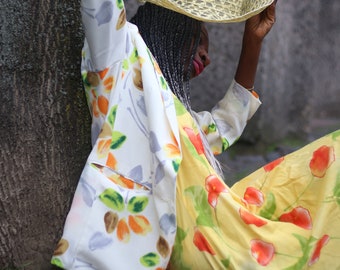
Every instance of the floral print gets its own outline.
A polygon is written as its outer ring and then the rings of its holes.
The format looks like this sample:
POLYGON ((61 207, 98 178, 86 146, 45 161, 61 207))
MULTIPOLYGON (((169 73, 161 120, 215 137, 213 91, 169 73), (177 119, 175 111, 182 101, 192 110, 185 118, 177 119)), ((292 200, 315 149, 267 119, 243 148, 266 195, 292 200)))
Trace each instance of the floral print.
MULTIPOLYGON (((336 131, 293 153, 269 163, 230 188, 216 175, 212 174, 208 164, 199 165, 200 160, 192 156, 190 150, 183 148, 183 160, 178 174, 177 195, 182 197, 177 200, 178 232, 185 232, 176 241, 168 269, 297 269, 323 269, 327 266, 334 269, 340 266, 340 259, 337 251, 340 244, 340 235, 337 228, 339 224, 340 208, 338 197, 340 184, 340 131, 336 131), (196 249, 189 248, 192 241, 196 249)), ((179 116, 179 123, 187 127, 191 117, 179 116)), ((187 134, 182 132, 183 137, 187 134)))
POLYGON ((330 165, 335 161, 334 150, 333 146, 328 146, 324 145, 319 148, 313 152, 313 156, 311 160, 309 165, 311 172, 315 177, 322 178, 325 174, 330 165))
POLYGON ((264 198, 263 193, 259 190, 253 187, 247 187, 243 197, 244 201, 248 203, 248 204, 252 204, 258 206, 258 207, 262 206, 263 202, 264 202, 264 198))
POLYGON ((240 206, 239 213, 241 218, 245 223, 249 225, 250 224, 257 225, 255 226, 260 227, 267 224, 267 221, 258 217, 251 213, 247 210, 241 207, 240 206))
POLYGON ((340 209, 340 146, 340 131, 335 132, 290 155, 281 158, 261 168, 230 188, 212 168, 206 158, 199 130, 203 130, 214 153, 220 153, 237 140, 246 124, 261 103, 234 81, 224 97, 210 112, 194 113, 194 119, 170 90, 155 60, 139 34, 136 27, 126 21, 124 2, 120 0, 81 0, 82 15, 86 37, 82 54, 82 75, 85 91, 92 117, 92 149, 81 176, 66 221, 62 237, 57 246, 52 259, 53 264, 65 269, 224 269, 303 269, 307 267, 333 269, 340 266, 340 257, 336 255, 340 242, 340 236, 338 232, 340 209))
POLYGON ((327 244, 330 238, 328 235, 323 235, 317 242, 315 246, 315 248, 309 261, 309 266, 317 262, 319 259, 321 253, 321 249, 327 244))
POLYGON ((258 264, 262 266, 266 266, 270 263, 273 258, 275 253, 275 249, 273 244, 262 241, 262 240, 255 239, 250 241, 251 254, 256 260, 258 264))
POLYGON ((290 211, 290 212, 282 214, 279 219, 280 221, 285 222, 289 222, 294 224, 298 226, 307 230, 311 230, 312 228, 312 220, 309 212, 308 209, 306 209, 300 206, 298 206, 290 211))
POLYGON ((228 190, 218 178, 216 175, 210 175, 205 179, 205 183, 206 189, 208 192, 208 201, 211 206, 211 207, 216 208, 217 204, 218 198, 221 192, 228 192, 228 190))

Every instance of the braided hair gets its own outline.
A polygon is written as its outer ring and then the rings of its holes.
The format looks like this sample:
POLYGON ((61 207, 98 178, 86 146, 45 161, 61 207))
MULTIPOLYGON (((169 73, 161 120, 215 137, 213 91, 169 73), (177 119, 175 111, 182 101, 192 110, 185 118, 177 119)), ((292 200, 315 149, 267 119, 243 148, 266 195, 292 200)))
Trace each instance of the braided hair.
MULTIPOLYGON (((190 102, 190 80, 193 67, 193 61, 200 39, 202 22, 173 11, 147 2, 142 6, 140 6, 135 16, 129 21, 137 26, 142 37, 159 65, 162 72, 171 90, 184 105, 195 120, 195 116, 192 112, 190 102)), ((199 129, 204 146, 206 156, 215 171, 223 177, 222 171, 219 163, 216 159, 211 150, 206 137, 201 129, 199 129)))
POLYGON ((171 10, 149 3, 146 3, 139 8, 136 14, 130 21, 138 27, 139 31, 148 47, 159 65, 162 72, 172 91, 186 107, 190 112, 190 87, 189 83, 191 71, 193 67, 193 59, 199 42, 201 30, 201 22, 171 10))

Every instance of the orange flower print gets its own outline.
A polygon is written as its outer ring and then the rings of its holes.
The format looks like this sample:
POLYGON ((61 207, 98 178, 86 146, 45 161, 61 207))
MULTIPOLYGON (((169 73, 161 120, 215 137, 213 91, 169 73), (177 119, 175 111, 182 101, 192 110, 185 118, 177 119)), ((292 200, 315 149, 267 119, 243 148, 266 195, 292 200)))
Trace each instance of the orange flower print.
POLYGON ((312 220, 310 214, 308 210, 300 206, 293 209, 293 210, 287 213, 282 214, 279 219, 279 220, 283 222, 287 222, 292 223, 300 227, 305 229, 310 230, 312 229, 312 220))
POLYGON ((103 81, 103 86, 104 84, 105 90, 106 92, 110 92, 112 88, 113 88, 115 84, 115 80, 113 76, 109 76, 108 78, 103 81))
POLYGON ((96 99, 92 100, 91 103, 92 113, 93 117, 99 117, 100 113, 99 115, 99 111, 96 99))
POLYGON ((196 228, 195 227, 195 231, 194 235, 193 240, 194 245, 199 249, 199 251, 205 252, 203 251, 210 253, 211 255, 215 255, 216 254, 207 240, 201 232, 196 228))
POLYGON ((117 236, 118 240, 123 242, 125 243, 129 242, 130 238, 130 230, 126 222, 125 218, 121 219, 120 219, 117 226, 117 236))
POLYGON ((266 266, 270 263, 274 256, 275 250, 273 244, 262 241, 263 240, 254 239, 253 241, 252 239, 250 243, 251 247, 251 254, 261 266, 266 266))
POLYGON ((113 140, 109 139, 102 139, 98 141, 97 148, 97 152, 98 158, 102 158, 106 157, 110 149, 111 141, 113 140))
POLYGON ((122 187, 127 189, 131 189, 135 188, 135 183, 129 179, 126 178, 120 175, 115 174, 111 174, 113 175, 108 176, 108 179, 112 181, 114 183, 122 187))
POLYGON ((221 192, 228 192, 228 190, 224 184, 217 176, 213 175, 209 175, 205 180, 205 187, 208 192, 208 201, 210 205, 214 208, 216 207, 218 200, 218 198, 221 192))
POLYGON ((313 252, 309 262, 309 266, 310 266, 318 261, 320 256, 321 250, 328 242, 330 238, 328 235, 323 235, 323 237, 319 239, 317 243, 316 244, 315 248, 313 252))
POLYGON ((194 133, 193 129, 187 127, 183 127, 184 130, 187 134, 189 138, 189 139, 194 146, 196 150, 199 155, 204 153, 204 149, 203 145, 202 140, 199 133, 197 134, 194 133))
POLYGON ((313 156, 310 162, 309 166, 312 174, 316 177, 321 178, 325 175, 327 170, 330 166, 335 160, 334 148, 331 145, 331 147, 324 145, 313 152, 313 156))
POLYGON ((281 157, 269 163, 264 166, 263 167, 266 172, 270 172, 272 170, 281 163, 284 159, 284 157, 281 157))
POLYGON ((101 80, 103 80, 109 70, 109 68, 107 68, 103 70, 98 72, 98 76, 99 75, 101 80))
POLYGON ((264 201, 264 198, 263 193, 259 190, 253 187, 248 187, 245 192, 244 194, 244 198, 243 199, 249 204, 255 205, 261 207, 264 201))
POLYGON ((152 230, 151 226, 147 218, 141 215, 134 215, 136 216, 129 215, 128 219, 128 223, 131 229, 135 234, 144 235, 145 235, 152 230))
POLYGON ((248 211, 242 208, 240 208, 239 211, 240 216, 243 221, 247 224, 250 225, 252 224, 258 226, 256 227, 260 227, 267 224, 267 221, 263 220, 264 219, 259 218, 252 214, 248 211))
POLYGON ((171 134, 172 142, 165 145, 164 149, 168 157, 172 158, 180 156, 181 152, 176 138, 172 131, 171 134))
POLYGON ((107 98, 102 95, 98 96, 97 102, 99 111, 101 114, 106 115, 108 111, 109 102, 107 98))
POLYGON ((108 153, 108 156, 106 162, 106 166, 107 166, 113 169, 114 170, 116 169, 117 161, 115 157, 112 153, 108 153))
POLYGON ((107 98, 103 95, 101 95, 97 96, 97 94, 95 90, 93 88, 91 91, 92 96, 91 99, 91 103, 93 115, 95 117, 100 117, 98 116, 103 115, 105 116, 107 114, 109 106, 109 102, 107 98))
POLYGON ((180 150, 178 146, 173 144, 168 144, 165 146, 165 150, 167 154, 167 156, 173 158, 171 157, 176 157, 180 155, 180 150))

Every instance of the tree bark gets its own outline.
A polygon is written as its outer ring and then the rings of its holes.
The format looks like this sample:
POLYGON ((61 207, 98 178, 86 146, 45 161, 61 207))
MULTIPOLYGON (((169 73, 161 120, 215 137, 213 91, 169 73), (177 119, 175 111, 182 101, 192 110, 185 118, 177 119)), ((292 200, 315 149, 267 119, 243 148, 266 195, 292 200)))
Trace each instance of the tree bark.
POLYGON ((90 118, 82 88, 80 73, 80 61, 82 41, 82 32, 80 22, 78 1, 20 0, 1 1, 0 32, 0 71, 1 75, 0 88, 1 115, 0 126, 0 258, 0 269, 12 265, 18 267, 25 266, 25 269, 52 269, 49 262, 58 239, 61 235, 63 225, 72 196, 83 166, 90 149, 90 118))

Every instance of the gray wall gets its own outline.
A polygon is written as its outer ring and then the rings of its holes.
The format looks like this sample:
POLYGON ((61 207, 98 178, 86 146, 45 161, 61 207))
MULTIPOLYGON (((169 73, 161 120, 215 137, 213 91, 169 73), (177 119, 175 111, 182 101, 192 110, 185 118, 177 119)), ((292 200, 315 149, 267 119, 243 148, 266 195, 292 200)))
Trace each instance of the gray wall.
MULTIPOLYGON (((340 39, 340 18, 339 14, 340 2, 333 0, 298 0, 277 1, 277 22, 264 42, 256 82, 256 88, 260 94, 263 104, 257 114, 249 124, 243 136, 243 140, 258 141, 264 144, 271 144, 288 137, 304 139, 317 128, 322 128, 326 125, 333 125, 334 129, 340 127, 340 67, 340 51, 337 46, 340 39)), ((243 23, 226 25, 214 24, 208 25, 211 42, 210 49, 212 63, 202 76, 193 81, 192 99, 195 109, 209 110, 223 95, 224 89, 226 89, 234 75, 242 39, 243 23)))

